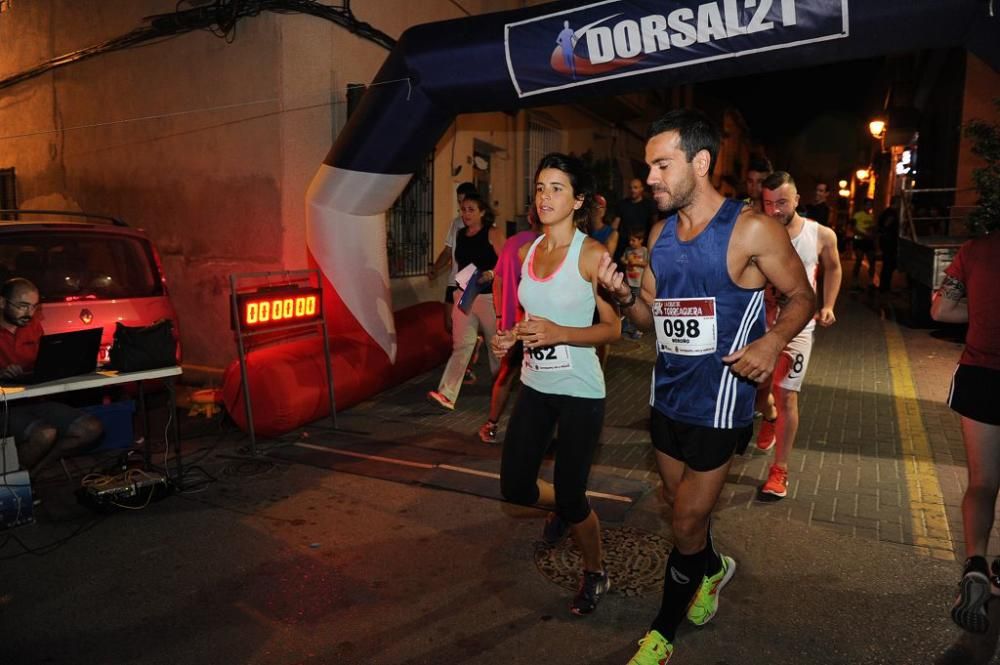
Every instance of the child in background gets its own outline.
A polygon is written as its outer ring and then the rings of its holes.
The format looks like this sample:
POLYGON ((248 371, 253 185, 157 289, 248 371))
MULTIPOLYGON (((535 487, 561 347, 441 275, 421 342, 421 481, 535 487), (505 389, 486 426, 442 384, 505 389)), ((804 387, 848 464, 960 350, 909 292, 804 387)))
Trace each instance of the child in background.
MULTIPOLYGON (((640 229, 635 229, 630 232, 628 248, 624 252, 622 259, 625 266, 625 273, 630 288, 634 296, 638 298, 643 271, 648 263, 649 255, 648 249, 644 245, 644 231, 640 229)), ((623 334, 631 339, 641 339, 642 333, 626 318, 623 322, 623 334)))

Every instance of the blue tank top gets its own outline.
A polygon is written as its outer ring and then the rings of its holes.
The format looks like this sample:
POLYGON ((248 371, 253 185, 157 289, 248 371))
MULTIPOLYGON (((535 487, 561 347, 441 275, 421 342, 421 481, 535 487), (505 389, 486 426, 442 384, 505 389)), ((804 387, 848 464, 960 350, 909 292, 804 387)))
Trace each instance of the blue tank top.
MULTIPOLYGON (((579 268, 581 250, 587 236, 577 229, 563 262, 550 276, 543 279, 536 276, 533 269, 535 249, 545 236, 540 236, 531 246, 522 265, 522 277, 518 290, 518 297, 527 319, 536 316, 566 327, 588 327, 592 324, 596 304, 593 285, 581 276, 579 268)), ((523 384, 543 393, 589 398, 605 398, 604 376, 594 347, 563 345, 525 350, 521 376, 523 384)))
POLYGON ((736 220, 745 204, 741 201, 726 199, 714 217, 696 237, 687 242, 677 239, 677 213, 668 218, 652 251, 650 265, 656 280, 656 300, 653 311, 658 353, 654 369, 651 405, 665 415, 681 422, 720 429, 738 428, 752 423, 756 384, 734 375, 721 359, 765 334, 763 289, 745 289, 735 284, 728 273, 727 258, 729 243, 736 220))
POLYGON ((601 229, 597 231, 591 231, 590 236, 599 242, 606 245, 609 238, 614 229, 611 225, 606 225, 601 229))

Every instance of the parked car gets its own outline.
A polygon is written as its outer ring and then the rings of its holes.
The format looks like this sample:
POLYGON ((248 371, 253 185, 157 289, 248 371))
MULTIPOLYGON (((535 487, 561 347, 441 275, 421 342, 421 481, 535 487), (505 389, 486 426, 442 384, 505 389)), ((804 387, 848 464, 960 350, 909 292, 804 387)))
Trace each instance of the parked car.
POLYGON ((15 276, 31 280, 39 288, 43 327, 46 334, 104 326, 98 362, 106 362, 117 322, 132 326, 146 326, 166 318, 172 321, 177 344, 177 360, 181 361, 178 318, 169 297, 166 281, 156 249, 142 230, 133 228, 116 218, 86 213, 36 210, 0 210, 0 282, 15 276))

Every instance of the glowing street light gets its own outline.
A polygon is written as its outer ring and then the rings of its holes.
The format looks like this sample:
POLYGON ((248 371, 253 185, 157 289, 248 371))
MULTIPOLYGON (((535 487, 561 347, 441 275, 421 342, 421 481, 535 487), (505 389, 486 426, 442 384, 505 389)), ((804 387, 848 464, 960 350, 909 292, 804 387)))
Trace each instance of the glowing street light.
POLYGON ((882 140, 885 136, 887 125, 886 121, 880 118, 875 118, 869 122, 868 127, 873 138, 882 140))
POLYGON ((859 168, 855 174, 858 180, 863 182, 868 180, 870 176, 870 172, 868 168, 859 168))
POLYGON ((846 187, 841 187, 843 188, 840 188, 838 193, 840 197, 845 198, 849 198, 851 194, 850 190, 846 187))
POLYGON ((838 187, 843 190, 844 189, 848 188, 849 184, 847 180, 843 179, 838 181, 838 187))

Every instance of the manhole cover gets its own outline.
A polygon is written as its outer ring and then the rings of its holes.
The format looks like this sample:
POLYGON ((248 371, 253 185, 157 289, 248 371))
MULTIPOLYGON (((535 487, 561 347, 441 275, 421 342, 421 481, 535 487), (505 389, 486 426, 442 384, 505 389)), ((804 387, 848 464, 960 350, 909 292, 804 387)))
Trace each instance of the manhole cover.
MULTIPOLYGON (((666 538, 644 530, 628 527, 602 529, 605 564, 611 578, 611 592, 628 597, 662 591, 665 567, 671 544, 666 538)), ((568 538, 558 546, 539 545, 535 552, 535 562, 541 573, 552 582, 574 591, 579 585, 581 566, 581 556, 572 539, 568 538)))

